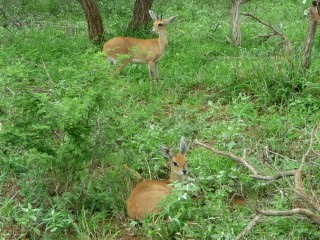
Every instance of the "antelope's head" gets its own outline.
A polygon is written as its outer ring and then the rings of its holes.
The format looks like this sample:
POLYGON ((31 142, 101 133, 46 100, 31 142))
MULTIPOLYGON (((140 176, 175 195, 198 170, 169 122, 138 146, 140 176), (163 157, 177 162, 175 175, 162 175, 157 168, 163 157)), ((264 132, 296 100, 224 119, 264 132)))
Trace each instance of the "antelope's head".
POLYGON ((151 32, 161 34, 159 33, 166 32, 166 26, 171 23, 176 19, 176 16, 173 16, 167 19, 163 19, 162 17, 162 13, 160 16, 155 14, 153 11, 149 10, 149 13, 151 17, 154 21, 153 27, 151 28, 151 32))
POLYGON ((186 178, 186 174, 187 175, 189 170, 186 156, 185 155, 188 149, 186 141, 184 137, 181 137, 180 144, 180 148, 179 153, 174 155, 170 149, 164 146, 160 148, 163 155, 168 161, 171 171, 170 176, 170 180, 173 181, 177 180, 180 181, 186 178))

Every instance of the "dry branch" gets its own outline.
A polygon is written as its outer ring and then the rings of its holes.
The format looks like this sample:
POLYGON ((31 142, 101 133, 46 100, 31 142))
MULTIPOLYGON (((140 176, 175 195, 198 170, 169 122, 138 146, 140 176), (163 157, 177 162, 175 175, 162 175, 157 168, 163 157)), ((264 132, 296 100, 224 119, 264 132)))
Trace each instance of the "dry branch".
POLYGON ((317 223, 318 224, 320 224, 320 216, 319 216, 308 210, 303 208, 297 208, 293 209, 284 211, 264 210, 257 210, 258 213, 267 216, 283 216, 283 217, 287 216, 291 216, 299 214, 304 216, 317 223))
POLYGON ((320 213, 320 205, 318 200, 308 194, 304 192, 303 187, 302 176, 302 172, 303 168, 312 149, 314 144, 314 140, 317 133, 318 127, 318 123, 316 123, 311 131, 310 140, 309 146, 307 150, 303 155, 300 165, 300 166, 295 175, 295 188, 294 190, 297 195, 306 203, 311 207, 320 213))
POLYGON ((246 161, 245 157, 241 158, 231 153, 227 153, 222 151, 220 151, 215 148, 202 143, 196 139, 195 142, 196 145, 199 145, 206 148, 219 155, 227 157, 233 160, 242 165, 251 171, 254 174, 250 176, 257 180, 263 180, 272 181, 277 180, 283 177, 291 176, 295 176, 296 170, 280 172, 274 175, 267 176, 263 175, 262 175, 252 166, 246 161))
POLYGON ((309 146, 307 150, 304 154, 302 158, 301 164, 299 169, 303 170, 301 169, 303 168, 306 161, 309 155, 311 150, 312 150, 314 144, 314 140, 317 133, 318 127, 318 121, 313 127, 311 132, 309 146))
POLYGON ((259 215, 256 215, 254 219, 250 222, 244 230, 239 234, 238 235, 236 238, 236 240, 239 240, 240 239, 252 230, 255 225, 260 222, 261 218, 262 218, 262 214, 257 214, 259 215))
POLYGON ((249 164, 246 162, 244 158, 241 158, 231 153, 227 153, 222 151, 220 151, 213 147, 207 145, 203 143, 202 143, 196 139, 194 142, 197 145, 199 145, 206 148, 219 155, 221 155, 230 158, 238 163, 239 163, 247 168, 255 175, 259 175, 257 170, 249 164))
POLYGON ((316 210, 316 211, 320 213, 320 204, 318 203, 319 201, 308 194, 302 191, 299 191, 295 190, 295 192, 298 196, 301 199, 312 208, 316 210))
POLYGON ((271 176, 255 175, 251 175, 251 177, 257 180, 261 180, 274 181, 279 179, 283 177, 294 176, 295 176, 295 175, 297 171, 295 170, 290 170, 292 171, 288 171, 280 172, 276 174, 271 176))
POLYGON ((269 28, 274 33, 272 34, 262 36, 265 38, 268 38, 272 36, 272 35, 276 35, 280 37, 283 41, 283 43, 285 47, 288 52, 292 52, 292 46, 291 41, 287 38, 285 34, 279 31, 271 25, 261 20, 257 17, 247 12, 242 13, 240 14, 246 16, 253 18, 256 21, 269 28))
POLYGON ((298 169, 289 171, 279 172, 277 174, 270 176, 266 176, 262 175, 252 166, 246 161, 247 157, 246 150, 243 154, 243 157, 239 157, 231 153, 220 151, 213 147, 207 145, 195 139, 195 144, 203 147, 210 150, 216 154, 227 157, 242 165, 251 171, 254 174, 251 177, 258 180, 268 180, 266 181, 276 180, 280 178, 290 176, 294 176, 295 185, 293 190, 297 195, 310 209, 304 208, 296 208, 289 210, 282 211, 268 210, 257 210, 257 215, 247 226, 236 238, 237 239, 241 238, 252 230, 255 225, 260 222, 262 216, 274 216, 287 217, 299 214, 309 219, 315 223, 320 225, 320 215, 317 213, 320 213, 320 201, 314 197, 306 193, 303 189, 302 171, 313 148, 314 142, 317 134, 318 126, 318 121, 314 126, 311 132, 310 136, 310 140, 308 148, 303 155, 298 169))

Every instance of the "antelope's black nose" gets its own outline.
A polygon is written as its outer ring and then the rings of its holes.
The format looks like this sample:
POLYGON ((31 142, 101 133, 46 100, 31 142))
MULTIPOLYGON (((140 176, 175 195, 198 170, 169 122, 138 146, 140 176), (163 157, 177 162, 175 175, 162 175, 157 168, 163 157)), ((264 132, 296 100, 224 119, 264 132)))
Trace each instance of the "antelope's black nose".
POLYGON ((187 175, 188 171, 189 170, 184 170, 182 171, 184 175, 187 175))

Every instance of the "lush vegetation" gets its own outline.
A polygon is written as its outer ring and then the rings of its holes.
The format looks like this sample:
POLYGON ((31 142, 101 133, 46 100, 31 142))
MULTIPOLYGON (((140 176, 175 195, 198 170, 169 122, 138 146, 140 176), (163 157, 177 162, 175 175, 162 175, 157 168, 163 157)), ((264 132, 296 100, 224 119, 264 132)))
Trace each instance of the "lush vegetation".
MULTIPOLYGON (((300 65, 307 28, 308 16, 303 15, 308 6, 299 1, 251 1, 242 6, 243 10, 254 14, 283 32, 293 42, 293 54, 288 54, 279 43, 280 39, 275 36, 263 42, 257 35, 270 33, 268 29, 246 17, 242 17, 243 46, 236 48, 230 43, 230 1, 223 0, 217 1, 155 1, 153 9, 167 16, 178 15, 177 21, 169 27, 169 48, 159 64, 160 82, 154 85, 154 92, 150 95, 147 65, 128 65, 121 75, 112 77, 108 74, 111 68, 101 52, 102 46, 96 46, 88 41, 86 21, 78 2, 56 0, 6 1, 0 3, 11 17, 0 16, 0 22, 6 22, 0 30, 0 239, 119 239, 134 234, 152 239, 232 239, 244 229, 254 216, 255 208, 283 210, 292 208, 296 204, 291 177, 272 182, 264 182, 251 179, 248 171, 227 158, 215 155, 207 150, 193 145, 193 140, 198 139, 222 150, 240 155, 246 148, 253 152, 249 161, 263 172, 270 168, 274 171, 296 169, 309 144, 310 133, 320 114, 319 57, 319 43, 315 44, 310 71, 302 71, 300 65), (126 217, 125 202, 136 179, 123 164, 139 172, 145 179, 165 179, 167 170, 158 148, 164 144, 176 149, 181 135, 189 139, 190 147, 188 155, 191 174, 188 186, 177 186, 177 192, 164 203, 164 211, 156 220, 151 217, 140 224, 126 217), (14 19, 19 19, 23 27, 12 24, 14 19), (179 197, 186 193, 186 201, 179 197)), ((249 239, 320 239, 320 227, 299 215, 288 218, 266 217, 245 237, 249 239)), ((105 24, 106 38, 128 34, 127 27, 132 13, 133 1, 98 1, 105 24)), ((312 189, 313 196, 319 196, 319 138, 317 138, 304 175, 306 189, 312 189)), ((129 34, 143 38, 155 37, 146 30, 129 34)))

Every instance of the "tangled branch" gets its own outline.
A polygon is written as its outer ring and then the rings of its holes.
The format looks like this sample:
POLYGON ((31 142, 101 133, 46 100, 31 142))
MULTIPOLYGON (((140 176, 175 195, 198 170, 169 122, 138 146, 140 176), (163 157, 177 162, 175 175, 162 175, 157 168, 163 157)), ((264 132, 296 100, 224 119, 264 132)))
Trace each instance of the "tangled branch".
POLYGON ((274 181, 284 177, 294 176, 294 182, 295 182, 293 191, 296 193, 297 197, 301 199, 310 209, 305 208, 296 208, 288 210, 283 211, 267 210, 258 209, 255 217, 247 226, 236 238, 237 239, 241 238, 252 230, 255 225, 261 221, 262 216, 274 216, 287 217, 295 215, 301 215, 307 218, 316 224, 320 224, 320 207, 319 200, 304 191, 303 187, 302 172, 309 156, 313 148, 315 137, 317 134, 318 127, 318 123, 316 123, 313 128, 310 134, 310 139, 308 148, 303 155, 300 164, 299 168, 296 170, 284 171, 280 171, 274 175, 263 175, 254 167, 248 162, 245 150, 242 157, 236 156, 235 154, 221 151, 213 147, 203 143, 202 144, 199 140, 195 140, 195 144, 203 147, 211 151, 216 154, 226 157, 234 161, 248 169, 254 175, 250 175, 252 178, 257 180, 274 181))

